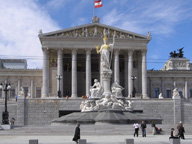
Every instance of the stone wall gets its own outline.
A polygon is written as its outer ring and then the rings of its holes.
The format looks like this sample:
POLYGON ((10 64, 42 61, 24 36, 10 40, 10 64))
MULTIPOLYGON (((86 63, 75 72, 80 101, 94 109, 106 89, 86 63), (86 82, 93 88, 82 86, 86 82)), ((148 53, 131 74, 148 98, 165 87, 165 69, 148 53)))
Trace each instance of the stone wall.
MULTIPOLYGON (((80 105, 82 100, 84 99, 79 98, 75 99, 56 99, 58 98, 53 99, 49 98, 45 99, 25 99, 19 96, 18 103, 8 104, 9 118, 14 117, 16 120, 16 125, 50 125, 52 120, 59 117, 59 110, 68 110, 75 111, 80 110, 80 105)), ((134 101, 135 109, 136 110, 143 110, 144 113, 148 115, 155 115, 161 116, 163 120, 162 123, 165 124, 176 124, 180 122, 178 121, 182 121, 185 123, 190 124, 192 123, 191 118, 192 120, 192 103, 190 102, 186 102, 182 99, 173 100, 171 99, 131 99, 134 101)), ((2 102, 0 105, 0 112, 2 115, 2 111, 4 111, 4 105, 2 102)), ((2 120, 2 116, 1 114, 0 116, 0 120, 2 120)))

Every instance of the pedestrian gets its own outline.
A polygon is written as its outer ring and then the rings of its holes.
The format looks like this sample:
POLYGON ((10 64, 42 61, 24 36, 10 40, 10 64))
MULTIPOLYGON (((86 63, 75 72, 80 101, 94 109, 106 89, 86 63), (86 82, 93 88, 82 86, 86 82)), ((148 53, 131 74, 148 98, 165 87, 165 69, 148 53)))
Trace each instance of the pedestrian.
POLYGON ((15 93, 15 99, 17 103, 17 99, 18 97, 15 93))
POLYGON ((153 120, 151 125, 152 127, 152 133, 154 136, 157 132, 157 130, 156 125, 154 121, 153 120))
POLYGON ((77 144, 78 143, 78 139, 80 139, 80 124, 77 124, 77 126, 75 130, 75 135, 74 133, 73 142, 74 140, 77 144))
POLYGON ((178 127, 178 129, 179 135, 178 133, 179 137, 179 138, 184 139, 185 139, 184 135, 185 131, 182 123, 180 120, 180 123, 178 127))
POLYGON ((141 128, 142 132, 142 136, 145 137, 146 137, 146 130, 147 126, 145 122, 143 121, 142 120, 141 128))
POLYGON ((135 122, 137 123, 133 123, 135 124, 133 125, 135 129, 134 136, 135 138, 135 134, 138 138, 139 126, 138 122, 135 122))

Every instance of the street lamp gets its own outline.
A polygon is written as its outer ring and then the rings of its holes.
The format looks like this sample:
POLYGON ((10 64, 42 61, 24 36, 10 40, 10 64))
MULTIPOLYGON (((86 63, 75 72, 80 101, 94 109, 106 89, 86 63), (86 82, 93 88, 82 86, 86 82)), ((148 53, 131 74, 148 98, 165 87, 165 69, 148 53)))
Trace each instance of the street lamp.
POLYGON ((2 114, 2 124, 9 124, 9 114, 7 110, 7 93, 11 88, 10 84, 5 83, 3 87, 3 85, 1 82, 0 86, 0 90, 1 88, 4 92, 5 90, 5 110, 2 114))
POLYGON ((136 90, 134 84, 134 80, 138 79, 137 78, 136 76, 131 76, 131 78, 133 81, 133 86, 132 97, 135 97, 136 90))
POLYGON ((62 80, 62 75, 57 75, 56 77, 59 81, 59 88, 58 93, 58 97, 62 97, 61 96, 60 83, 61 78, 62 80))

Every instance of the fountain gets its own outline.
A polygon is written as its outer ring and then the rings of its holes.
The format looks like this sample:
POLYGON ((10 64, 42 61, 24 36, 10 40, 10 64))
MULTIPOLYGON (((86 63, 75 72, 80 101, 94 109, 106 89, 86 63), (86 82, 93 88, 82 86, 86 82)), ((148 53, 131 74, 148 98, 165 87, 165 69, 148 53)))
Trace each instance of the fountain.
POLYGON ((101 54, 101 64, 102 68, 101 75, 103 81, 103 85, 101 85, 97 79, 94 80, 94 84, 90 89, 91 96, 86 100, 82 102, 80 106, 81 112, 74 112, 74 113, 63 116, 57 119, 52 121, 52 124, 75 123, 79 122, 80 123, 84 123, 101 124, 105 123, 110 124, 120 124, 133 123, 136 121, 148 120, 149 121, 155 120, 156 121, 161 121, 160 117, 149 116, 142 113, 142 111, 134 110, 134 101, 131 101, 124 98, 121 93, 124 88, 121 86, 116 82, 113 83, 111 87, 110 86, 112 72, 111 68, 110 70, 113 49, 115 41, 116 32, 113 33, 113 43, 111 44, 107 44, 107 34, 105 28, 103 32, 104 36, 103 40, 104 44, 99 48, 99 46, 96 46, 97 53, 101 54))

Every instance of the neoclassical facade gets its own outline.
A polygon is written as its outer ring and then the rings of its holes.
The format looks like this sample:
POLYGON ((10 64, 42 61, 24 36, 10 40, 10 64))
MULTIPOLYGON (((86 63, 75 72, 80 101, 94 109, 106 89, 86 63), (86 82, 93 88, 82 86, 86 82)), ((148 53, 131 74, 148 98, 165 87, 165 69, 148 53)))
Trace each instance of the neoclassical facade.
POLYGON ((100 63, 100 55, 96 53, 96 49, 95 46, 102 44, 103 34, 103 30, 107 31, 108 43, 111 43, 113 35, 116 34, 115 39, 115 44, 113 49, 111 52, 111 66, 113 74, 111 82, 116 82, 125 88, 123 95, 126 97, 132 97, 132 92, 134 87, 135 87, 137 94, 144 98, 148 98, 147 87, 147 68, 146 64, 147 44, 151 39, 150 34, 146 36, 123 30, 106 25, 98 23, 92 23, 90 24, 84 25, 76 27, 53 32, 47 33, 40 33, 39 36, 42 45, 43 57, 43 82, 42 97, 46 97, 50 95, 48 94, 56 95, 58 90, 60 89, 63 97, 64 96, 68 95, 75 98, 84 95, 90 96, 90 88, 93 84, 93 79, 98 79, 102 85, 102 79, 100 75, 101 68, 100 63), (60 82, 55 78, 62 75, 62 78, 60 82), (132 76, 136 76, 137 78, 134 82, 131 78, 132 76))
MULTIPOLYGON (((21 87, 24 87, 25 91, 25 96, 30 95, 31 98, 37 98, 58 97, 58 90, 62 91, 60 96, 64 97, 68 96, 73 98, 90 95, 90 87, 94 84, 94 79, 98 79, 102 85, 103 80, 100 74, 101 70, 100 60, 101 61, 100 55, 96 51, 96 46, 103 44, 103 30, 107 31, 108 43, 112 43, 113 35, 115 34, 115 43, 110 56, 111 68, 113 72, 112 74, 111 83, 116 82, 124 88, 122 92, 123 96, 129 98, 133 97, 132 93, 135 87, 136 93, 135 97, 142 98, 157 98, 161 92, 164 98, 172 98, 173 89, 177 87, 181 97, 188 100, 192 99, 192 67, 189 59, 177 57, 169 59, 161 70, 147 70, 147 62, 146 58, 147 54, 147 45, 151 38, 150 33, 146 36, 127 31, 99 23, 100 22, 96 22, 88 24, 48 33, 43 33, 40 30, 39 37, 42 46, 43 58, 43 70, 27 69, 0 69, 0 82, 5 83, 11 83, 13 89, 8 93, 9 97, 13 97, 19 93, 21 87), (60 81, 55 77, 60 76, 60 81), (132 80, 132 76, 136 77, 136 79, 132 80)), ((3 90, 0 90, 0 99, 4 96, 3 90)))

